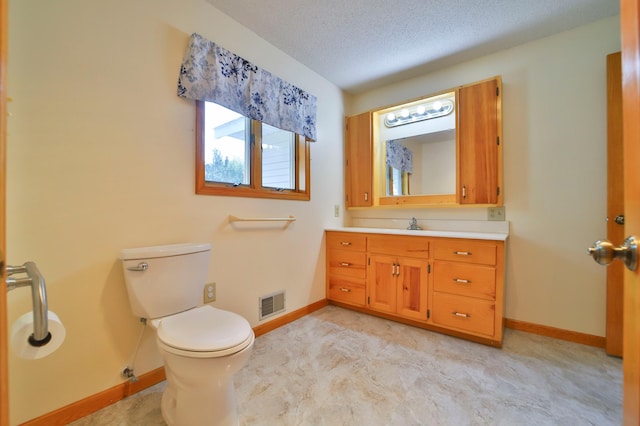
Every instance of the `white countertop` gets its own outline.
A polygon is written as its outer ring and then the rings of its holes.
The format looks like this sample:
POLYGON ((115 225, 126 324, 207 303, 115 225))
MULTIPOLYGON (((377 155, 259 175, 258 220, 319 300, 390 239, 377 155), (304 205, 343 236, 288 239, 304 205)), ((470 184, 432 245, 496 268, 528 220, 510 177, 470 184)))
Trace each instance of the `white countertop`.
POLYGON ((493 240, 498 241, 506 241, 508 237, 508 233, 482 232, 454 231, 428 230, 413 230, 401 229, 379 228, 349 227, 338 227, 334 228, 326 228, 325 231, 364 233, 371 233, 397 235, 423 236, 430 237, 462 238, 469 239, 493 240))

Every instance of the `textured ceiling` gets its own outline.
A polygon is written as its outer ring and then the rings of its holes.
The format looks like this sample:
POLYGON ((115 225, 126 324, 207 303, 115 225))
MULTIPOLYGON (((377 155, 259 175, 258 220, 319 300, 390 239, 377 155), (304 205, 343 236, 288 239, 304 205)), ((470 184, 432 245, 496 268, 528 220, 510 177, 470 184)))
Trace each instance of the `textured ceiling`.
POLYGON ((604 18, 619 14, 619 0, 331 0, 206 0, 211 4, 267 41, 348 92, 357 93, 379 85, 401 80, 465 61, 604 18))

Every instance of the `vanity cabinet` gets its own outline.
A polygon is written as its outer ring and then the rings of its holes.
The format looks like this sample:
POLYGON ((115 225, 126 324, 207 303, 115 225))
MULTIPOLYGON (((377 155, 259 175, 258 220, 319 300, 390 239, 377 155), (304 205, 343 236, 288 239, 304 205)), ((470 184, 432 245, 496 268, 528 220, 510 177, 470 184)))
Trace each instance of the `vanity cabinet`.
POLYGON ((456 239, 438 239, 433 242, 434 252, 433 284, 431 296, 433 300, 431 316, 433 324, 498 340, 502 340, 502 286, 503 257, 502 242, 456 239))
POLYGON ((422 320, 427 320, 428 284, 428 272, 429 268, 428 255, 429 241, 422 237, 373 235, 368 237, 369 243, 367 281, 367 303, 370 309, 397 314, 407 318, 422 320))
POLYGON ((326 244, 327 248, 327 298, 357 306, 365 306, 366 255, 366 235, 351 233, 340 233, 332 232, 327 234, 326 244))
POLYGON ((504 241, 460 238, 397 235, 381 233, 371 233, 326 231, 327 257, 327 298, 330 302, 340 306, 495 346, 501 346, 503 333, 504 241))
POLYGON ((347 207, 365 207, 372 206, 373 194, 373 175, 372 114, 369 112, 359 115, 347 118, 346 123, 345 154, 345 169, 346 203, 347 207))

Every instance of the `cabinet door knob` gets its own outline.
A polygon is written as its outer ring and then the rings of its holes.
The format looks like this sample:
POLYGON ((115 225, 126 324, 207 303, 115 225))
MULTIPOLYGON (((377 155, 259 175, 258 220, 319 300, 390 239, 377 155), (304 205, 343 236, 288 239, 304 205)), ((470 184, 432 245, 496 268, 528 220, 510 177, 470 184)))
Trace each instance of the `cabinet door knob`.
POLYGON ((348 242, 344 241, 339 243, 344 246, 348 246, 351 245, 351 242, 348 242))
POLYGON ((453 253, 456 255, 469 256, 473 254, 471 252, 463 251, 454 251, 453 253))
POLYGON ((347 267, 351 266, 351 264, 346 262, 342 262, 341 261, 340 266, 347 267))
POLYGON ((454 311, 453 313, 452 311, 452 315, 459 317, 467 318, 471 318, 470 314, 463 313, 454 311))
POLYGON ((345 292, 347 293, 351 292, 351 289, 342 287, 340 289, 341 292, 345 292))
POLYGON ((454 278, 453 281, 457 283, 470 284, 471 282, 471 280, 465 279, 454 278))

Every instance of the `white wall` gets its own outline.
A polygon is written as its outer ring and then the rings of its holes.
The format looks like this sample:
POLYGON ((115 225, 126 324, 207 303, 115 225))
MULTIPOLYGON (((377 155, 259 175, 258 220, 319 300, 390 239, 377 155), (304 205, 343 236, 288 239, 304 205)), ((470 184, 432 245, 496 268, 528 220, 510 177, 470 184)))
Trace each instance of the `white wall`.
MULTIPOLYGON (((503 78, 504 199, 511 232, 508 243, 505 314, 508 318, 601 336, 605 335, 605 268, 597 265, 586 254, 586 249, 597 239, 606 237, 606 55, 620 49, 619 17, 614 17, 417 78, 380 88, 351 98, 347 113, 351 115, 499 75, 503 78)), ((467 209, 383 210, 376 211, 350 210, 350 220, 362 226, 373 218, 426 219, 457 219, 486 220, 486 208, 467 209)))
MULTIPOLYGON (((131 362, 141 326, 130 311, 118 257, 120 248, 180 242, 209 242, 213 245, 209 280, 217 282, 217 307, 236 311, 258 326, 258 296, 284 288, 289 312, 325 298, 323 241, 323 227, 341 225, 342 219, 333 217, 333 204, 343 205, 342 145, 344 109, 340 90, 201 0, 111 0, 102 2, 18 0, 10 3, 9 103, 7 216, 8 264, 34 260, 46 277, 50 309, 58 313, 68 329, 65 343, 56 353, 35 362, 10 357, 11 424, 21 423, 121 383, 120 370, 131 362), (184 51, 191 32, 197 32, 318 97, 318 141, 311 147, 311 202, 285 201, 194 195, 195 103, 176 97, 177 76, 184 51), (296 216, 298 220, 286 230, 279 225, 249 230, 235 230, 226 223, 228 214, 243 216, 296 216)), ((139 375, 161 366, 151 331, 146 331, 134 370, 139 375)), ((8 294, 9 324, 30 308, 30 292, 20 288, 8 294)))

